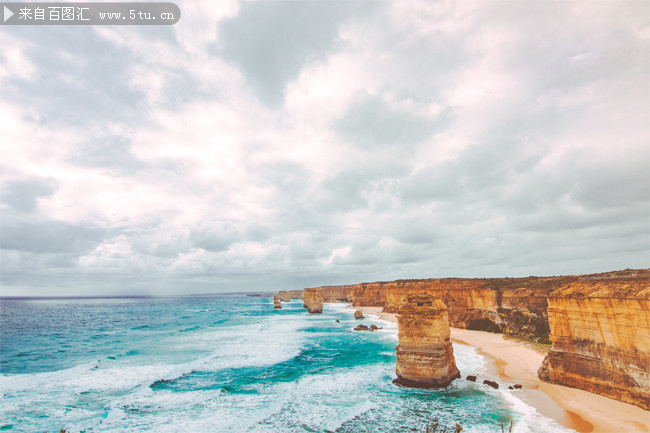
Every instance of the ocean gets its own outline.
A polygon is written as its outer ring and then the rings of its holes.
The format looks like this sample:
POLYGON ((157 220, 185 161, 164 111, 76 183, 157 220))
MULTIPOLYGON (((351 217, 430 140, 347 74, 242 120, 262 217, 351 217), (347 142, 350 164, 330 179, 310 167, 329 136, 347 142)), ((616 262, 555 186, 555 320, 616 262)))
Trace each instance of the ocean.
MULTIPOLYGON (((274 310, 272 298, 237 295, 174 297, 86 299, 1 299, 0 304, 0 430, 35 432, 139 432, 421 432, 435 423, 451 432, 457 422, 465 432, 497 433, 514 422, 513 432, 570 432, 537 412, 513 392, 459 379, 443 390, 408 389, 394 385, 397 326, 368 315, 364 321, 354 320, 353 311, 342 304, 326 304, 322 315, 309 315, 299 299, 283 304, 282 310, 274 310), (359 323, 384 327, 376 332, 357 332, 352 329, 359 323)), ((495 379, 486 360, 471 346, 453 344, 457 365, 463 377, 469 374, 495 379)))

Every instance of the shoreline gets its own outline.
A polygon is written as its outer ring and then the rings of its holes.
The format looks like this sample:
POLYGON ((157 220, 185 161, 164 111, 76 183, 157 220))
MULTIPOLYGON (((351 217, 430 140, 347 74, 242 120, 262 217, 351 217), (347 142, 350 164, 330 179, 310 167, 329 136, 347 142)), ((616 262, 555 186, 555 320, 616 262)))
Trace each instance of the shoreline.
MULTIPOLYGON (((502 381, 500 386, 506 386, 518 383, 522 385, 522 399, 537 410, 540 414, 555 420, 561 425, 581 433, 650 433, 648 426, 649 412, 639 407, 582 390, 544 382, 537 377, 537 370, 544 359, 543 355, 530 348, 523 342, 504 338, 503 334, 495 334, 482 331, 474 331, 451 327, 451 342, 476 347, 481 355, 486 357, 502 381)), ((383 307, 348 307, 378 317, 382 320, 397 323, 396 314, 382 312, 383 307)), ((473 372, 461 372, 463 377, 473 372)))

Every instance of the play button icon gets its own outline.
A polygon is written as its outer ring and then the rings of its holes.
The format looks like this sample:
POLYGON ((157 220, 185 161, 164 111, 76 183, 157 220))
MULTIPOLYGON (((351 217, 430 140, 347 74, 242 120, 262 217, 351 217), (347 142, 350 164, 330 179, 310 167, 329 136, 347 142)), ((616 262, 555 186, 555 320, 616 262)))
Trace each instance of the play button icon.
POLYGON ((4 7, 4 21, 5 23, 8 19, 14 15, 14 13, 5 6, 4 7))

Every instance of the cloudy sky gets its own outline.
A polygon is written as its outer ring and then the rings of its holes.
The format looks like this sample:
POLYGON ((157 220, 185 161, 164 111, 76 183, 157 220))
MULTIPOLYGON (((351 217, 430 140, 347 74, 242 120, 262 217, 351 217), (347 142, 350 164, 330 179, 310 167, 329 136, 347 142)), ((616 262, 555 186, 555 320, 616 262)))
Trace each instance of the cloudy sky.
POLYGON ((321 285, 407 278, 560 275, 650 266, 650 9, 644 1, 354 1, 187 1, 177 1, 183 16, 175 26, 0 27, 0 182, 2 295, 166 294, 293 289, 321 285))

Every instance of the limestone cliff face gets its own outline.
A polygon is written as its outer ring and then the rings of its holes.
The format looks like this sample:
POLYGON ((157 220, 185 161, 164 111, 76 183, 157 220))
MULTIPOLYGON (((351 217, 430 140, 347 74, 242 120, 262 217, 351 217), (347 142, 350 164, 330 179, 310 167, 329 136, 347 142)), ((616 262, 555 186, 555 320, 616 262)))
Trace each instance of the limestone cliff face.
POLYGON ((305 296, 312 296, 310 295, 306 295, 306 290, 315 290, 319 292, 323 298, 323 302, 327 303, 338 302, 353 302, 354 294, 354 290, 355 286, 346 285, 348 286, 329 286, 310 289, 305 289, 301 291, 303 302, 303 306, 307 308, 307 303, 305 300, 305 296))
POLYGON ((357 285, 344 285, 342 286, 329 286, 325 289, 322 290, 325 302, 353 302, 354 298, 354 291, 357 285))
POLYGON ((289 299, 302 299, 303 297, 303 291, 302 289, 300 290, 293 290, 285 291, 288 293, 289 299))
POLYGON ((309 310, 307 311, 311 314, 322 313, 324 299, 323 295, 323 291, 319 289, 305 289, 303 293, 303 306, 309 310))
POLYGON ((396 348, 397 355, 396 372, 398 378, 395 382, 408 386, 433 388, 444 387, 460 376, 455 363, 450 337, 448 310, 444 303, 438 298, 427 293, 409 293, 407 298, 400 306, 398 312, 398 332, 399 344, 396 348))
POLYGON ((650 411, 650 279, 623 280, 591 278, 579 280, 555 291, 548 298, 548 309, 552 346, 538 373, 541 380, 582 389, 635 405, 650 411))
POLYGON ((279 296, 274 295, 273 298, 274 304, 274 308, 276 309, 280 309, 282 308, 281 303, 278 297, 279 296))
POLYGON ((554 277, 544 278, 531 277, 527 278, 483 279, 461 279, 457 278, 416 280, 400 280, 389 282, 364 283, 355 285, 321 287, 327 303, 343 298, 352 301, 354 306, 380 306, 387 312, 395 313, 410 292, 426 292, 438 297, 447 305, 450 323, 454 327, 501 332, 508 334, 534 336, 546 341, 549 331, 547 317, 547 297, 549 293, 567 283, 574 281, 579 277, 554 277))
POLYGON ((287 290, 283 290, 278 293, 278 297, 281 302, 290 302, 291 298, 289 293, 287 290))

